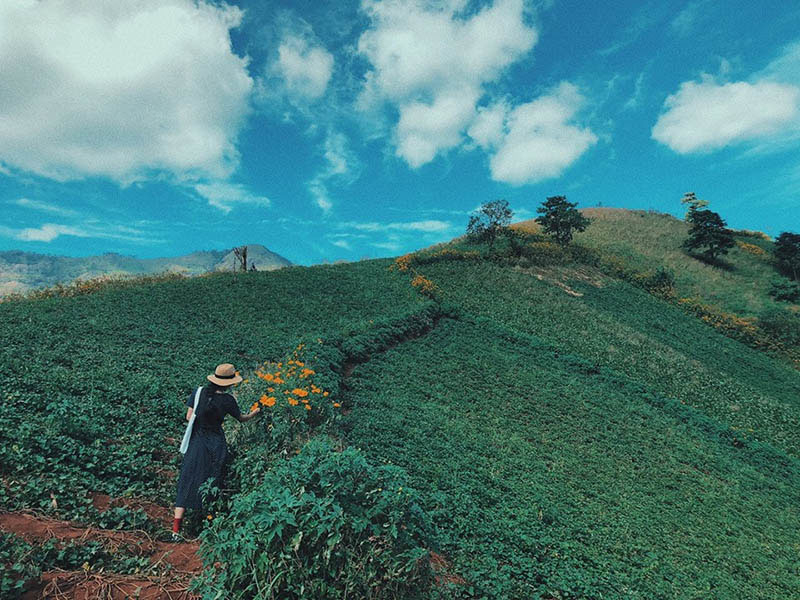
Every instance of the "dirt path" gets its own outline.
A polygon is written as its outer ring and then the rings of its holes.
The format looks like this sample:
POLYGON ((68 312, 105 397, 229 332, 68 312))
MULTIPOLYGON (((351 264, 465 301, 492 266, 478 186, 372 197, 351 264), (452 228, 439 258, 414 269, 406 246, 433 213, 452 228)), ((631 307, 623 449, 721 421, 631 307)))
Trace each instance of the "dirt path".
MULTIPOLYGON (((172 543, 155 540, 143 532, 114 530, 108 530, 90 526, 83 526, 26 513, 2 513, 0 517, 0 530, 14 534, 31 543, 40 543, 53 538, 63 542, 100 542, 110 553, 121 551, 137 556, 147 557, 151 565, 164 567, 169 569, 164 575, 150 577, 117 575, 112 573, 95 573, 90 570, 73 572, 53 571, 43 573, 40 581, 33 583, 23 596, 23 600, 31 600, 35 598, 87 600, 91 598, 115 599, 136 598, 147 600, 187 600, 199 597, 188 592, 188 586, 193 576, 202 570, 202 561, 198 553, 199 546, 197 542, 172 543)), ((95 505, 113 506, 116 502, 106 496, 98 495, 95 505)), ((145 503, 147 510, 160 514, 166 509, 145 503)))

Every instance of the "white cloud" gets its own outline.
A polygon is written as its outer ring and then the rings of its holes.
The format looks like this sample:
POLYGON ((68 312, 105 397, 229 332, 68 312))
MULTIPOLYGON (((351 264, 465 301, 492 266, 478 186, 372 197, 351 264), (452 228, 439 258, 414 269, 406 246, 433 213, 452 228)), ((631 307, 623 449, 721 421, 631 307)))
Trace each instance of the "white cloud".
POLYGON ((681 84, 677 92, 666 99, 664 105, 665 110, 652 129, 652 137, 680 154, 713 150, 735 143, 761 138, 780 132, 783 127, 797 119, 800 114, 800 87, 793 85, 764 80, 749 83, 744 81, 720 84, 706 74, 700 82, 688 81, 681 84))
POLYGON ((765 79, 785 82, 800 85, 800 41, 795 41, 784 48, 782 52, 761 71, 755 76, 759 79, 765 79))
POLYGON ((37 228, 26 228, 15 232, 14 237, 19 240, 24 241, 34 241, 49 242, 61 235, 67 235, 79 237, 90 237, 83 231, 75 227, 47 223, 37 228))
POLYGON ((504 122, 510 109, 506 103, 501 102, 496 104, 478 109, 478 113, 467 133, 475 142, 480 147, 486 149, 496 146, 501 142, 503 135, 504 122))
POLYGON ((191 187, 210 204, 228 214, 235 205, 248 204, 264 207, 270 207, 271 201, 267 197, 256 195, 251 193, 246 186, 240 184, 216 181, 212 181, 207 183, 196 183, 191 187))
POLYGON ((347 241, 343 239, 335 239, 337 240, 332 240, 331 243, 332 245, 348 250, 352 250, 351 246, 348 241, 347 241))
POLYGON ((634 85, 634 89, 633 93, 625 103, 623 106, 623 110, 634 110, 640 106, 642 100, 645 72, 643 72, 638 75, 634 85))
POLYGON ((308 189, 318 207, 327 212, 332 208, 333 204, 329 194, 329 188, 331 181, 341 184, 351 183, 357 177, 360 170, 360 162, 353 152, 349 149, 347 138, 339 132, 329 131, 326 137, 323 147, 323 157, 326 163, 307 185, 308 189))
POLYGON ((445 231, 451 228, 451 223, 445 221, 435 220, 423 220, 425 221, 403 222, 388 222, 384 223, 376 222, 344 222, 339 224, 340 227, 356 229, 357 230, 374 232, 387 231, 410 231, 432 233, 445 231))
POLYGON ((371 244, 374 247, 383 249, 388 250, 392 252, 399 252, 402 247, 401 243, 397 241, 388 241, 386 242, 375 242, 371 244))
POLYGON ((682 37, 688 36, 704 19, 708 17, 709 9, 709 0, 695 0, 684 7, 671 22, 672 30, 678 35, 682 37))
POLYGON ((332 75, 334 63, 333 55, 320 45, 316 45, 299 35, 287 34, 283 39, 278 49, 278 56, 273 67, 276 73, 283 79, 286 89, 290 96, 298 100, 312 100, 320 98, 325 92, 332 75))
POLYGON ((235 7, 198 0, 140 0, 132 3, 101 0, 95 2, 4 0, 0 5, 0 72, 4 73, 0 94, 0 162, 61 181, 91 176, 106 176, 124 184, 163 172, 182 177, 225 178, 238 164, 236 137, 248 110, 252 81, 246 70, 247 60, 232 53, 229 30, 238 26, 243 13, 235 7))
POLYGON ((534 182, 546 178, 557 176, 597 141, 597 137, 590 129, 571 124, 572 119, 585 101, 575 86, 567 82, 563 82, 549 94, 542 96, 531 102, 519 105, 512 109, 500 104, 488 107, 476 121, 470 132, 475 142, 491 152, 490 169, 494 180, 516 185, 534 182))
POLYGON ((475 90, 468 88, 461 90, 444 91, 437 95, 432 103, 410 102, 399 107, 400 117, 395 131, 396 145, 396 154, 403 159, 413 168, 417 168, 433 160, 438 153, 461 144, 462 132, 474 117, 477 94, 475 90))
POLYGON ((75 216, 78 214, 76 211, 45 202, 26 198, 20 198, 9 202, 10 204, 14 204, 21 207, 49 213, 56 214, 63 216, 75 216))
POLYGON ((165 242, 164 240, 148 237, 146 233, 138 229, 122 225, 106 224, 93 221, 86 224, 77 226, 61 224, 46 223, 34 228, 15 229, 0 225, 0 235, 25 242, 50 242, 61 236, 69 236, 87 238, 113 239, 148 244, 165 242))
POLYGON ((421 166, 447 150, 463 142, 463 133, 475 116, 475 106, 484 93, 483 86, 496 80, 508 66, 529 51, 537 40, 537 31, 524 22, 524 0, 498 0, 467 17, 461 16, 468 3, 462 0, 452 0, 436 6, 424 0, 362 0, 362 9, 370 17, 370 26, 359 38, 358 50, 371 64, 358 104, 362 111, 379 110, 386 102, 398 112, 399 118, 395 131, 396 154, 414 168, 421 166))

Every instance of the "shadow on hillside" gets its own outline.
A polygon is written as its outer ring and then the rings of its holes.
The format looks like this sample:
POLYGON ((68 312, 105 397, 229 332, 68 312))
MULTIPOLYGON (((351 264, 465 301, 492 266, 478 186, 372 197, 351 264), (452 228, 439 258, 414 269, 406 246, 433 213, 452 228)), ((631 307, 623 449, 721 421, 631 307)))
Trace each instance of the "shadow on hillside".
POLYGON ((719 257, 712 258, 706 255, 697 253, 686 252, 686 255, 707 265, 731 272, 735 270, 735 268, 733 264, 719 257))

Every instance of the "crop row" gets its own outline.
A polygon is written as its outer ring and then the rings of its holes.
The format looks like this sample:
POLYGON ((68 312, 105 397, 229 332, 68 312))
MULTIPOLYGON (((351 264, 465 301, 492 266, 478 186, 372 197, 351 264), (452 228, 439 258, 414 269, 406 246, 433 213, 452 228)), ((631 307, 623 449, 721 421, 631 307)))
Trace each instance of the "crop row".
POLYGON ((464 314, 460 320, 444 319, 429 335, 409 342, 355 368, 348 400, 354 408, 346 419, 349 441, 375 461, 389 461, 406 469, 435 523, 442 548, 467 583, 449 592, 475 598, 598 598, 791 597, 800 587, 794 532, 799 523, 800 471, 796 461, 767 445, 746 439, 675 400, 667 399, 628 378, 577 356, 565 354, 538 339, 464 314))
POLYGON ((647 385, 656 392, 676 399, 767 443, 773 444, 794 456, 800 456, 800 377, 790 366, 711 330, 703 322, 627 283, 615 281, 598 272, 587 273, 565 267, 562 281, 579 293, 580 297, 569 295, 547 278, 538 279, 535 268, 527 271, 489 262, 462 262, 427 264, 423 270, 440 285, 442 299, 474 315, 486 317, 519 331, 534 334, 567 352, 578 354, 599 365, 613 368, 647 385))

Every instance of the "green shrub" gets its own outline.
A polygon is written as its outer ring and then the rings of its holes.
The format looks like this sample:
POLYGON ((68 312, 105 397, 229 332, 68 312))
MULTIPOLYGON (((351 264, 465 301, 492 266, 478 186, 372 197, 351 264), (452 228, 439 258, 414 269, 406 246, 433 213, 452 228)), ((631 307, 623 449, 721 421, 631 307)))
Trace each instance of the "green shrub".
POLYGON ((800 283, 787 280, 779 280, 773 282, 768 293, 777 300, 781 301, 794 302, 800 301, 800 283))
POLYGON ((787 346, 792 347, 800 347, 800 314, 790 312, 786 310, 778 309, 774 309, 765 312, 760 317, 758 323, 760 328, 768 332, 771 336, 787 346))
POLYGON ((412 598, 422 596, 431 584, 432 578, 428 556, 431 526, 429 519, 420 507, 417 492, 407 487, 407 476, 402 469, 389 465, 376 467, 369 464, 360 451, 350 447, 338 453, 328 439, 314 438, 292 459, 278 462, 258 486, 234 498, 229 514, 216 518, 201 536, 207 568, 198 584, 205 598, 341 598, 412 598))
POLYGON ((636 275, 633 282, 649 292, 659 296, 670 298, 675 296, 675 274, 670 270, 662 267, 656 271, 636 275))

